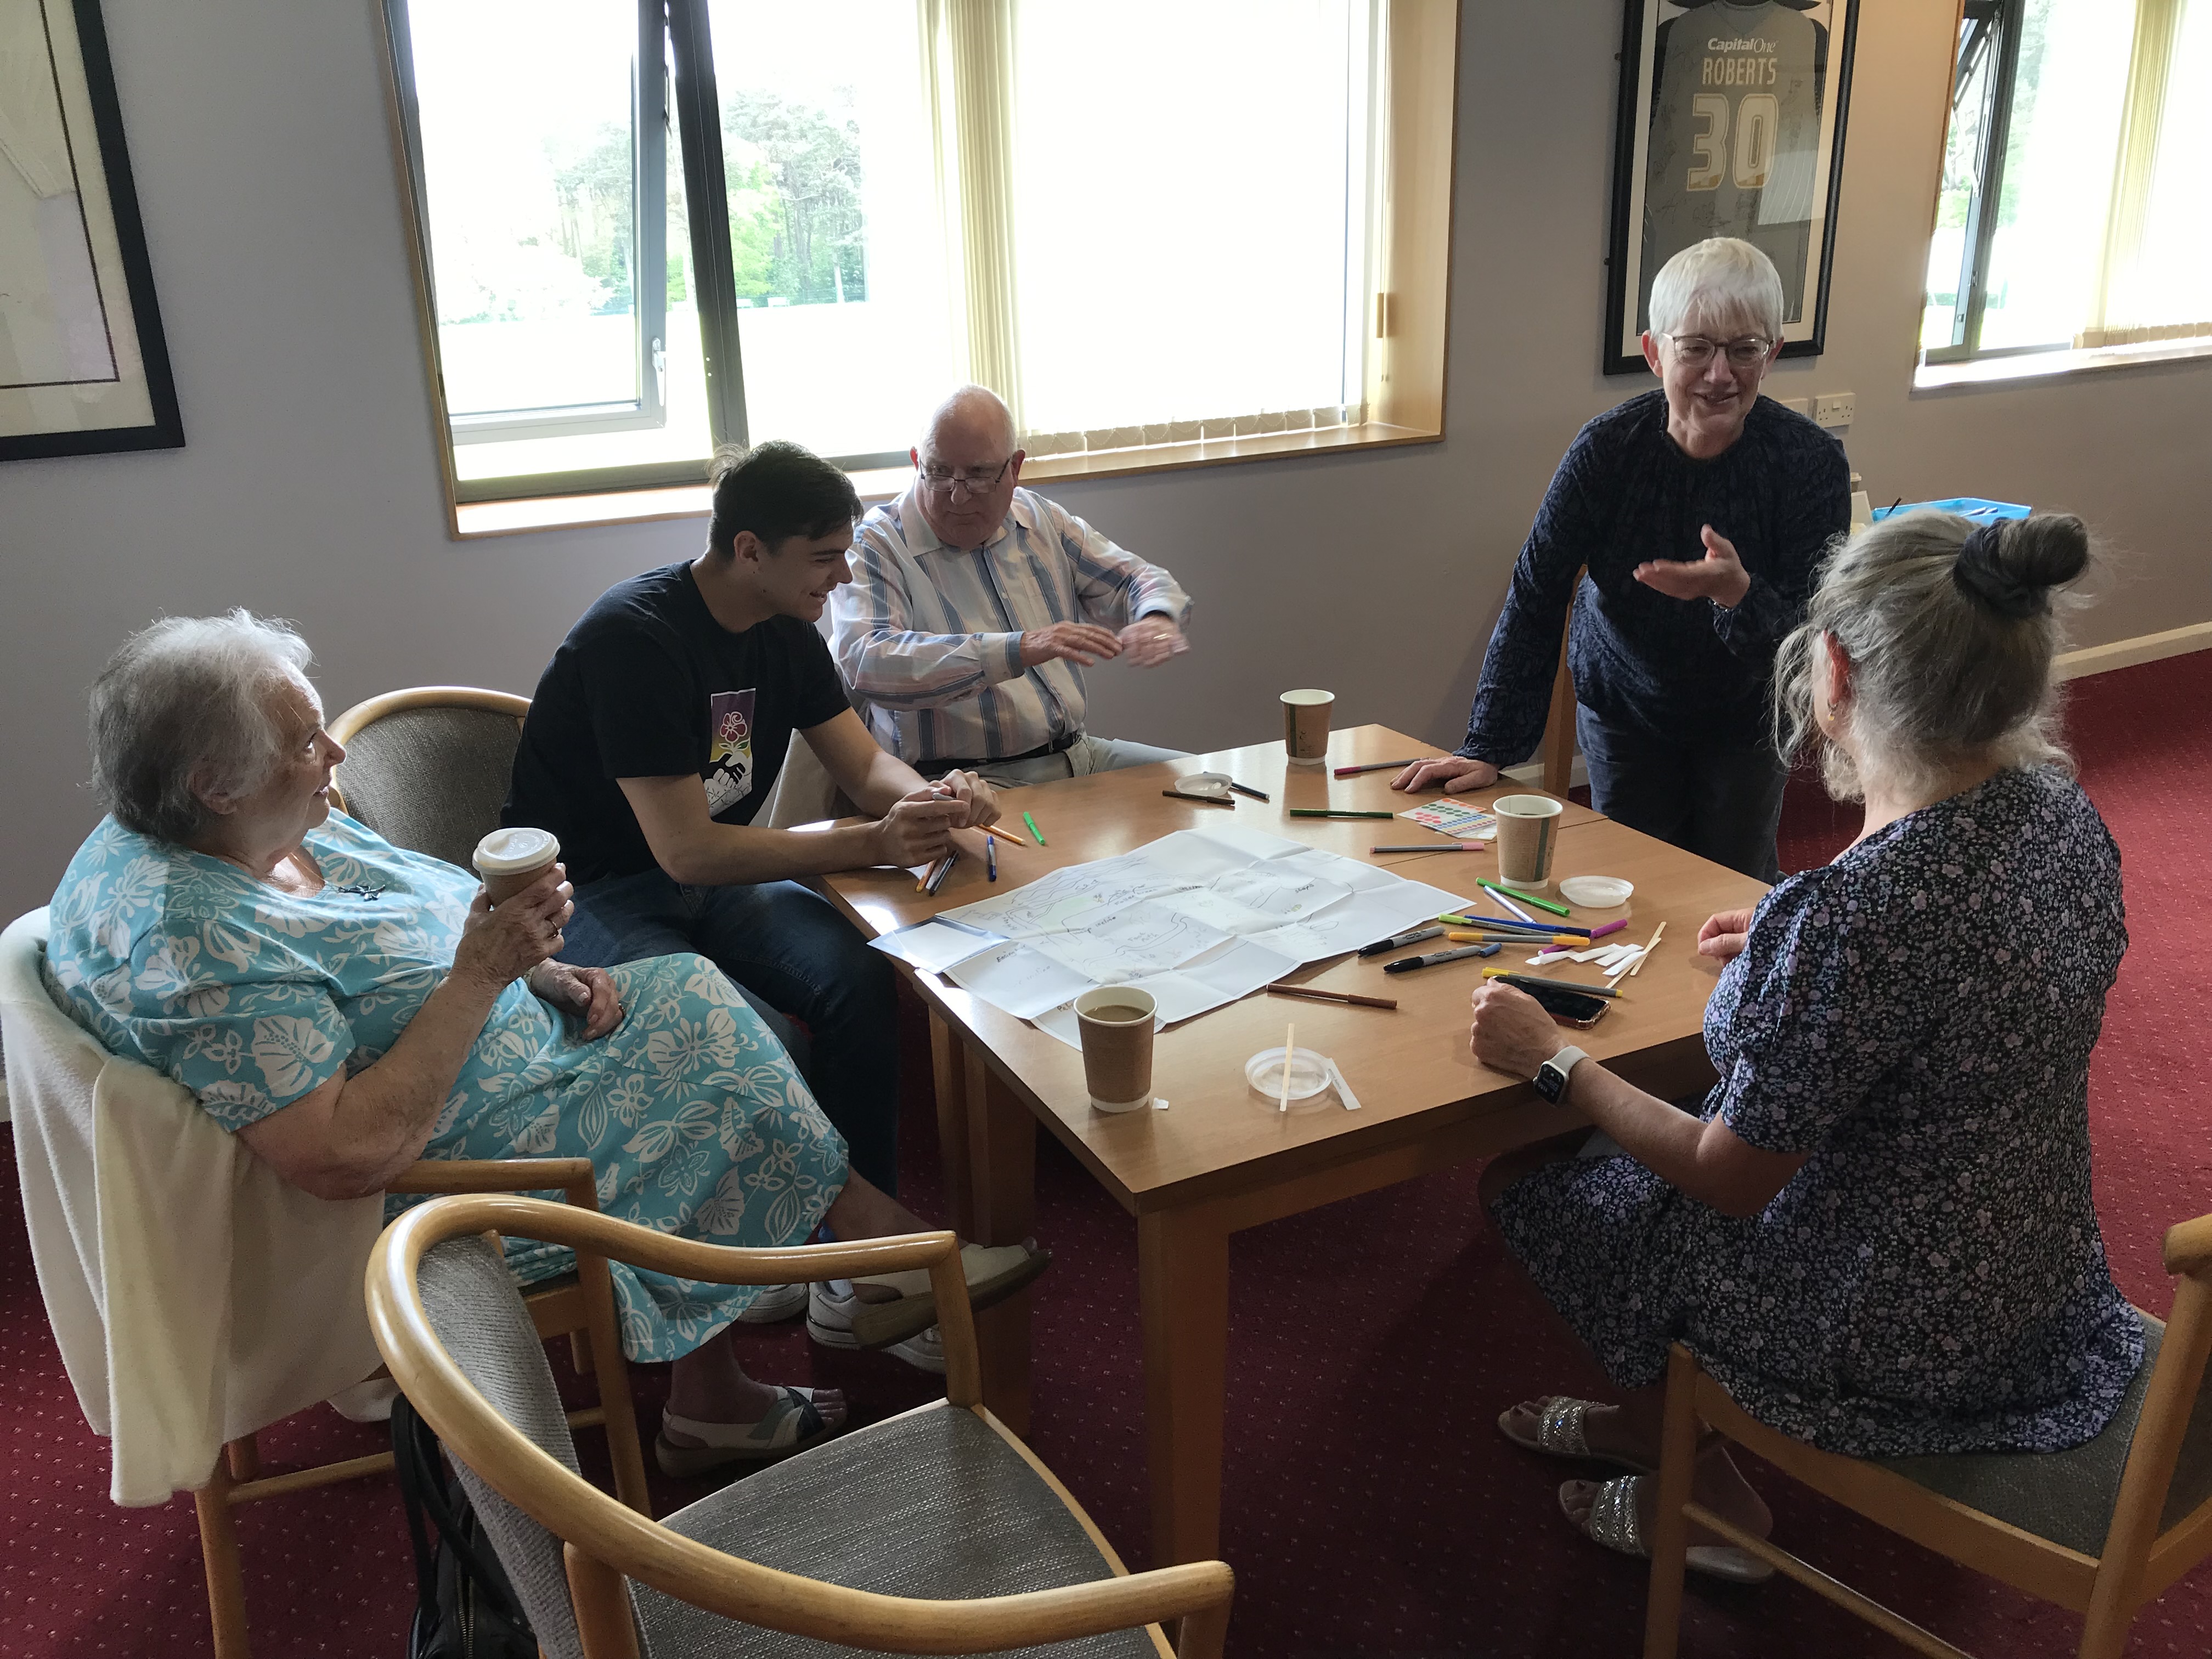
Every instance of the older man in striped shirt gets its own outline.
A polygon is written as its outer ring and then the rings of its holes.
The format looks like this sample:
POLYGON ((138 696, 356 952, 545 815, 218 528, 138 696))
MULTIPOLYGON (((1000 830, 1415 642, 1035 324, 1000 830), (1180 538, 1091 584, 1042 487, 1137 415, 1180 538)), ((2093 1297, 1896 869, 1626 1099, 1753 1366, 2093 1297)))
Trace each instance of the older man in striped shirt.
POLYGON ((1182 629, 1191 603, 1167 571, 1136 557, 1058 506, 1018 485, 1023 457, 1006 406, 989 390, 969 385, 955 392, 935 412, 913 458, 916 479, 904 495, 866 514, 853 550, 853 580, 832 597, 832 647, 848 684, 869 703, 870 726, 883 748, 921 768, 974 771, 995 785, 1019 785, 1183 757, 1180 752, 1086 733, 1084 670, 1105 659, 1152 667, 1188 648, 1182 629))

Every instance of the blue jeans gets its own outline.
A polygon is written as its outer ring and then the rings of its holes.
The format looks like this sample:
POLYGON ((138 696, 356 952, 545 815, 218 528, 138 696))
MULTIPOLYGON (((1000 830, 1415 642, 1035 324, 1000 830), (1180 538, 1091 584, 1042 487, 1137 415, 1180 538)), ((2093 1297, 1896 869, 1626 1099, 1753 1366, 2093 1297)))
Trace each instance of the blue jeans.
POLYGON ((793 881, 710 887, 681 885, 655 869, 591 883, 577 890, 562 959, 574 965, 606 967, 678 951, 695 951, 719 965, 784 1042, 827 1115, 846 1138, 851 1170, 889 1194, 896 1191, 897 1040, 896 990, 891 966, 823 896, 793 881), (805 1022, 811 1041, 801 1041, 783 1015, 805 1022))
POLYGON ((1577 707, 1577 736, 1587 764, 1594 807, 1607 817, 1712 861, 1771 884, 1780 878, 1777 841, 1786 773, 1770 744, 1717 746, 1674 741, 1607 723, 1585 707, 1577 707))

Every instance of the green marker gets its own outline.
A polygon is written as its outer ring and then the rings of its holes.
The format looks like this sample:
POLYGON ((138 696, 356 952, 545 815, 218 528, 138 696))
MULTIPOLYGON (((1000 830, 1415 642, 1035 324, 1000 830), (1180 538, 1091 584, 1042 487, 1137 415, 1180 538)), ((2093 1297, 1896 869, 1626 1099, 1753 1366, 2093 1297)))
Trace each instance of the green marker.
POLYGON ((1508 895, 1514 898, 1562 917, 1571 916, 1572 913, 1568 907, 1517 890, 1478 878, 1477 884, 1494 892, 1508 895))
POLYGON ((1036 843, 1041 848, 1047 844, 1031 813, 1025 811, 1023 814, 1024 821, 1036 843))

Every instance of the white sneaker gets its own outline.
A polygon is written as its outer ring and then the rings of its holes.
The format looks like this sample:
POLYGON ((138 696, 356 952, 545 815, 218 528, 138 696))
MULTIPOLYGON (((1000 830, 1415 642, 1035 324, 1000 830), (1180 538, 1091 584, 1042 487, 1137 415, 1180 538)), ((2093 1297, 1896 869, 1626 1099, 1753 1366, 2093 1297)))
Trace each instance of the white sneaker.
POLYGON ((808 1286, 803 1283, 763 1286, 754 1300, 738 1316, 738 1322, 757 1325, 777 1323, 796 1316, 805 1310, 808 1302, 808 1286))
MULTIPOLYGON (((859 1350, 863 1345, 852 1328, 853 1314, 862 1304, 848 1282, 812 1284, 807 1304, 807 1329, 811 1339, 819 1345, 834 1349, 859 1350)), ((881 1349, 919 1370, 933 1375, 944 1375, 947 1368, 939 1328, 934 1326, 881 1349)))

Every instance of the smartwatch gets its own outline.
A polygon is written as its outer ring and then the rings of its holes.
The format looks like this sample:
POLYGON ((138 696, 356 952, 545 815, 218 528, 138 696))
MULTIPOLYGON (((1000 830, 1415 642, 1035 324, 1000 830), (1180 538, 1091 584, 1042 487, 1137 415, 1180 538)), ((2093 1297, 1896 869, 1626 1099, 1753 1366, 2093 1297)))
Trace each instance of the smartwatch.
POLYGON ((1573 1067, 1588 1057, 1584 1051, 1574 1047, 1567 1047, 1561 1049, 1540 1066, 1532 1080, 1536 1090, 1547 1103, 1557 1103, 1565 1093, 1573 1067))

